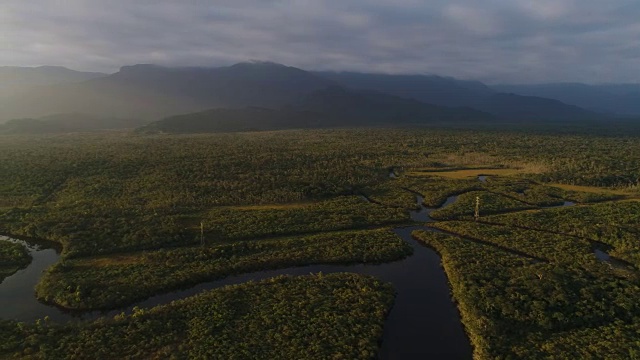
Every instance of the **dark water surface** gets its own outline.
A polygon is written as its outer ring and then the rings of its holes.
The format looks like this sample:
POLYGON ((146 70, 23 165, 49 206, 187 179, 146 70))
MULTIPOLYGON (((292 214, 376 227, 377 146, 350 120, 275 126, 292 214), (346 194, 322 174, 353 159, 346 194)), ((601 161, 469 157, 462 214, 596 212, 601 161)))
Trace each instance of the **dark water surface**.
MULTIPOLYGON (((0 286, 0 318, 30 322, 46 316, 57 322, 77 321, 95 319, 102 316, 113 316, 122 312, 131 312, 133 307, 150 307, 189 297, 204 291, 229 285, 264 279, 280 275, 303 275, 320 272, 326 273, 349 272, 374 276, 384 281, 392 283, 397 293, 394 305, 385 322, 382 344, 379 355, 379 359, 471 359, 472 349, 462 326, 457 308, 451 297, 448 281, 442 268, 439 254, 410 237, 412 230, 439 231, 425 226, 412 226, 393 229, 395 233, 413 248, 413 255, 395 262, 380 264, 334 265, 313 265, 250 273, 229 277, 219 280, 200 284, 187 289, 158 295, 124 308, 106 312, 70 312, 39 302, 35 296, 34 288, 45 270, 59 260, 59 251, 39 245, 29 240, 6 239, 21 243, 28 248, 33 258, 32 263, 26 268, 5 279, 0 286)), ((433 211, 447 206, 456 201, 458 195, 449 197, 439 208, 425 208, 421 195, 416 197, 421 209, 411 212, 411 219, 418 222, 433 222, 429 215, 433 211)), ((606 253, 596 249, 595 256, 604 261, 611 261, 606 253)), ((562 206, 573 206, 573 202, 565 202, 562 206)))
MULTIPOLYGON (((448 281, 442 268, 440 258, 437 253, 411 238, 411 232, 418 229, 434 231, 421 225, 394 229, 397 234, 413 248, 414 254, 402 260, 383 264, 331 265, 314 265, 243 274, 205 283, 183 290, 158 295, 125 308, 106 312, 96 312, 74 313, 41 303, 35 298, 34 289, 44 270, 58 261, 59 255, 56 250, 33 245, 29 241, 13 240, 23 243, 30 251, 34 259, 28 267, 7 278, 0 286, 0 318, 31 322, 48 315, 53 321, 62 322, 94 319, 103 316, 113 316, 121 312, 130 312, 133 306, 150 307, 185 298, 210 289, 283 275, 303 275, 320 272, 326 273, 349 272, 374 276, 384 281, 392 283, 397 293, 394 305, 385 323, 382 345, 379 355, 380 359, 471 359, 472 349, 462 326, 457 308, 451 297, 448 281)), ((436 208, 427 208, 422 205, 422 198, 418 196, 419 211, 411 211, 411 219, 421 222, 431 222, 429 215, 436 208)), ((457 196, 450 196, 440 208, 447 206, 456 201, 457 196)))

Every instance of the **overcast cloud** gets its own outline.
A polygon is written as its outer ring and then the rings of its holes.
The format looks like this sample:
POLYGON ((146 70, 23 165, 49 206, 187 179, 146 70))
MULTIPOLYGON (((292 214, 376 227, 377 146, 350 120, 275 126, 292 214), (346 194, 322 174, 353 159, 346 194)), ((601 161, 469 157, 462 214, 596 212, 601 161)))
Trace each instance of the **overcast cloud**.
POLYGON ((149 63, 174 66, 216 66, 254 59, 278 62, 311 70, 349 70, 373 72, 435 74, 492 82, 640 82, 640 2, 636 0, 470 0, 463 1, 375 0, 282 0, 278 1, 260 0, 180 1, 163 0, 1 0, 0 5, 0 65, 34 66, 39 65, 60 65, 80 70, 115 72, 122 65, 149 63))

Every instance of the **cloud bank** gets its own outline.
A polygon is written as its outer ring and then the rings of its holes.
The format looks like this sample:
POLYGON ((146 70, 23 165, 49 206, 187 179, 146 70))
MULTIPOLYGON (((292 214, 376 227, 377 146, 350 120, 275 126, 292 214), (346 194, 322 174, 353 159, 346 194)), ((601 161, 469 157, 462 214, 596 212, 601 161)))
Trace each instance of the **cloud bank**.
POLYGON ((76 69, 113 72, 123 65, 150 63, 172 66, 220 66, 253 59, 273 61, 312 70, 340 70, 397 73, 436 74, 494 82, 640 82, 638 63, 640 57, 640 2, 633 0, 509 0, 422 1, 414 0, 383 1, 379 0, 232 0, 179 2, 170 0, 5 0, 0 3, 0 65, 34 66, 39 65, 61 65, 76 69))

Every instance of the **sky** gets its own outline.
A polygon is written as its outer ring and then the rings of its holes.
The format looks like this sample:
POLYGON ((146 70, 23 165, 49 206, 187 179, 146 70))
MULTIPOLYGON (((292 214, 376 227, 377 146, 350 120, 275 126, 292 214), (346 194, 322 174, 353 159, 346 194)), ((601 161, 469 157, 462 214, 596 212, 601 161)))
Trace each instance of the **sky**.
POLYGON ((368 0, 225 0, 211 1, 189 0, 0 0, 0 66, 24 66, 57 65, 85 71, 115 72, 123 65, 150 63, 169 66, 221 66, 249 60, 272 61, 309 70, 325 70, 415 74, 432 74, 497 83, 579 82, 589 83, 640 82, 640 0, 368 0))

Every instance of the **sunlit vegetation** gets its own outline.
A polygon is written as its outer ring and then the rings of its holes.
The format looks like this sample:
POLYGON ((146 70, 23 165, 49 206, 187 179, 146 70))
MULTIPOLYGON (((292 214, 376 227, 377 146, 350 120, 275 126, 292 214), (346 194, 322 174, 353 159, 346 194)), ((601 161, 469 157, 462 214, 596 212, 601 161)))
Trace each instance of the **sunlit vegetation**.
POLYGON ((65 260, 50 269, 37 286, 38 297, 67 308, 80 309, 111 308, 131 303, 158 293, 235 274, 271 269, 318 263, 380 263, 399 259, 411 254, 411 247, 388 229, 328 233, 309 236, 239 242, 214 246, 186 247, 107 256, 65 260))
POLYGON ((414 232, 414 236, 437 250, 440 254, 461 313, 462 319, 474 345, 475 356, 480 359, 511 358, 543 359, 552 358, 631 358, 637 355, 640 348, 637 335, 640 328, 640 306, 636 300, 640 294, 640 288, 635 280, 617 276, 614 269, 598 265, 593 257, 587 257, 586 243, 571 245, 572 237, 539 237, 531 233, 518 234, 518 232, 472 224, 468 225, 457 224, 451 226, 481 237, 487 241, 496 241, 507 246, 534 246, 537 238, 543 240, 530 251, 548 257, 548 261, 540 261, 508 252, 499 248, 449 235, 424 231, 414 232), (568 253, 553 257, 551 247, 554 240, 560 242, 559 250, 568 253), (577 259, 574 263, 570 261, 571 254, 577 259))
POLYGON ((407 209, 416 209, 418 206, 415 194, 402 187, 405 182, 398 180, 393 180, 382 184, 361 189, 361 194, 369 201, 389 207, 393 207, 407 209))
MULTIPOLYGON (((598 202, 626 198, 628 194, 623 195, 621 191, 612 191, 608 189, 589 187, 578 187, 567 185, 559 185, 555 184, 547 185, 542 185, 529 181, 527 186, 518 191, 505 192, 507 195, 512 196, 523 201, 539 206, 547 206, 560 205, 566 200, 578 203, 585 203, 598 202), (589 191, 583 191, 584 188, 589 191)), ((488 188, 501 193, 505 193, 504 187, 514 186, 518 187, 517 183, 511 184, 514 179, 506 178, 491 178, 487 183, 488 188)))
POLYGON ((40 321, 36 324, 19 324, 0 321, 0 357, 9 356, 41 358, 128 358, 132 359, 175 358, 245 359, 249 358, 310 359, 328 358, 337 359, 369 359, 375 356, 382 333, 385 315, 390 310, 394 296, 392 287, 371 277, 349 274, 316 275, 297 277, 280 277, 216 289, 182 300, 150 309, 136 309, 131 315, 119 315, 112 319, 103 319, 89 323, 61 325, 40 321))
POLYGON ((609 188, 605 188, 593 186, 568 185, 566 184, 549 184, 552 186, 560 188, 567 191, 571 191, 585 193, 594 193, 604 195, 622 197, 626 197, 633 194, 632 187, 627 189, 623 188, 621 189, 609 188))
POLYGON ((640 201, 617 201, 601 203, 589 206, 581 206, 566 208, 549 209, 544 211, 528 212, 488 217, 484 220, 490 222, 508 224, 521 227, 568 234, 606 244, 612 247, 609 252, 613 256, 629 262, 640 268, 640 242, 638 241, 640 233, 640 201))
POLYGON ((390 209, 367 202, 356 196, 343 196, 320 202, 304 204, 295 204, 290 207, 285 206, 277 207, 217 207, 203 214, 202 219, 207 238, 211 238, 213 242, 217 242, 232 239, 251 239, 290 234, 328 231, 368 227, 383 224, 408 222, 408 213, 400 209, 390 209))
POLYGON ((442 205, 449 196, 482 188, 480 182, 476 179, 454 180, 438 177, 408 177, 398 180, 398 183, 408 189, 423 196, 423 202, 426 207, 436 207, 442 205))
POLYGON ((471 191, 463 194, 459 196, 456 202, 431 213, 431 217, 435 219, 449 219, 466 215, 474 215, 477 198, 479 198, 479 202, 482 214, 488 214, 508 211, 521 210, 533 208, 531 205, 507 196, 484 191, 471 191))
MULTIPOLYGON (((344 129, 174 136, 141 136, 128 133, 20 137, 3 135, 0 145, 0 232, 52 240, 63 245, 61 261, 46 272, 36 290, 39 298, 72 309, 112 308, 167 291, 246 272, 322 263, 375 263, 396 260, 411 254, 411 248, 388 229, 392 226, 410 225, 408 210, 416 207, 416 194, 421 194, 427 207, 440 206, 449 196, 460 195, 458 201, 430 215, 443 221, 430 225, 467 238, 424 231, 415 235, 439 252, 478 358, 548 358, 563 353, 569 358, 597 357, 626 358, 639 354, 640 286, 636 269, 640 269, 640 202, 614 201, 640 195, 640 143, 633 137, 483 131, 431 129, 344 129), (630 264, 620 269, 595 259, 594 246, 630 264), (540 210, 536 208, 560 205, 567 201, 578 202, 576 207, 540 210), (480 197, 480 220, 473 222, 476 198, 480 197), (473 176, 491 175, 485 183, 473 176), (388 177, 392 167, 399 178, 388 177)), ((384 316, 393 302, 392 289, 373 280, 351 274, 320 277, 286 278, 225 288, 156 308, 89 323, 61 325, 1 323, 0 355, 45 358, 81 356, 131 358, 167 357, 226 358, 266 357, 313 358, 374 358, 384 316)))
MULTIPOLYGON (((488 167, 525 169, 529 172, 539 172, 534 179, 569 184, 612 186, 637 191, 640 165, 640 147, 633 139, 579 135, 524 135, 520 133, 441 130, 326 130, 178 136, 133 136, 125 134, 110 134, 14 137, 4 136, 0 145, 0 163, 4 171, 0 181, 0 225, 5 232, 54 240, 64 244, 66 257, 191 244, 197 236, 192 227, 184 226, 185 217, 197 224, 200 215, 220 206, 238 206, 294 203, 323 200, 337 196, 364 193, 394 206, 411 204, 410 196, 389 203, 389 198, 399 190, 394 186, 387 188, 389 168, 394 167, 401 174, 431 166, 462 168, 483 162, 488 167), (533 164, 536 171, 527 168, 527 164, 533 164)), ((426 204, 434 206, 444 201, 448 195, 478 188, 476 179, 449 181, 437 178, 404 176, 397 180, 399 185, 424 194, 426 204)))
POLYGON ((447 221, 430 224, 432 227, 462 236, 468 239, 476 239, 487 244, 494 244, 502 248, 506 251, 513 250, 545 262, 563 263, 587 266, 607 266, 599 261, 594 256, 591 243, 584 239, 575 238, 567 235, 548 233, 511 227, 507 225, 503 226, 493 225, 468 221, 447 221))
POLYGON ((4 279, 5 277, 14 273, 18 270, 27 266, 31 261, 31 256, 25 247, 21 244, 11 242, 0 237, 0 284, 4 279))
POLYGON ((470 168, 450 170, 446 168, 436 171, 433 169, 416 169, 406 175, 412 176, 436 176, 454 179, 468 179, 472 178, 474 179, 481 175, 488 176, 511 176, 523 174, 526 174, 529 169, 509 168, 500 168, 470 167, 470 168))

